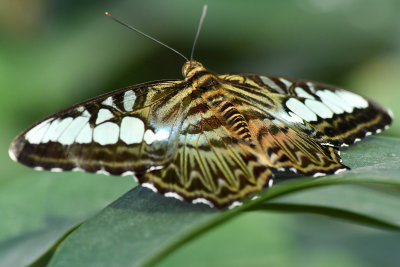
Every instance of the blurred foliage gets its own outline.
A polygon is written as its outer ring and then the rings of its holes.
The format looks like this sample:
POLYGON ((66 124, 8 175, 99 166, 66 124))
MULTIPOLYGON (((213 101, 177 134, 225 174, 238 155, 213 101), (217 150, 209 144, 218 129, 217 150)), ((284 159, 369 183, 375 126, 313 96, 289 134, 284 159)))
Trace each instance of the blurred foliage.
MULTIPOLYGON (((3 0, 0 4, 0 120, 0 163, 0 206, 2 214, 1 228, 7 231, 0 234, 0 255, 12 255, 13 249, 20 248, 29 241, 36 243, 45 232, 56 238, 75 224, 90 216, 135 185, 130 180, 83 174, 55 174, 37 173, 12 162, 7 155, 7 149, 13 137, 28 126, 47 115, 80 101, 114 89, 146 81, 169 78, 180 79, 183 59, 160 46, 113 22, 103 14, 107 11, 189 56, 203 2, 178 0, 168 1, 103 1, 21 0, 17 1, 3 0), (22 205, 17 199, 25 199, 22 205)), ((362 94, 391 108, 396 116, 400 113, 399 99, 400 69, 400 25, 398 21, 400 0, 319 0, 257 1, 219 0, 209 3, 209 9, 195 53, 195 58, 217 73, 244 72, 279 74, 330 83, 362 94)), ((340 223, 329 223, 320 217, 249 214, 216 230, 217 234, 235 235, 251 220, 251 228, 263 231, 266 225, 281 233, 294 220, 300 236, 308 235, 306 244, 317 247, 327 240, 310 235, 308 223, 328 225, 324 230, 334 232, 329 241, 339 232, 347 233, 341 242, 356 247, 360 244, 353 240, 359 239, 371 244, 388 241, 393 243, 389 234, 379 231, 370 232, 363 228, 340 223), (277 225, 270 224, 269 220, 276 221, 277 225), (357 232, 357 238, 352 235, 353 231, 357 232)), ((341 259, 349 265, 364 265, 369 263, 354 261, 352 255, 337 246, 333 251, 322 250, 312 263, 316 266, 327 257, 341 259)), ((280 251, 277 262, 284 258, 283 250, 289 247, 306 258, 312 251, 305 251, 302 243, 287 235, 273 249, 280 251)), ((395 119, 393 126, 385 135, 400 136, 400 123, 395 119)), ((213 244, 212 239, 204 246, 207 251, 213 244)), ((269 250, 273 243, 264 247, 269 250)))

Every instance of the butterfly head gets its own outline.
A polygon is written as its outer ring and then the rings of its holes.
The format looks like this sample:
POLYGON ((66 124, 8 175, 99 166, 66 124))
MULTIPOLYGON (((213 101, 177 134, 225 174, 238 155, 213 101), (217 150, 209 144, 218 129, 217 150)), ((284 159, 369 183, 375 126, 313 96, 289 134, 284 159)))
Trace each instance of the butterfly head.
POLYGON ((199 62, 195 61, 187 61, 183 66, 182 68, 182 72, 183 76, 187 79, 194 76, 195 74, 199 72, 206 71, 205 67, 199 62))

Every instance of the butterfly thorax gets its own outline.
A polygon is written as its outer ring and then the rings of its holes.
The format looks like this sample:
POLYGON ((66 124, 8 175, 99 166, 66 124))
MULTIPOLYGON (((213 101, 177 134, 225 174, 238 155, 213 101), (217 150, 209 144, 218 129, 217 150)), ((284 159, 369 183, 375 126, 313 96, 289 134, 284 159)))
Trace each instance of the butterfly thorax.
POLYGON ((197 103, 208 107, 209 112, 202 115, 203 119, 201 120, 202 124, 205 122, 209 123, 214 117, 216 121, 215 125, 220 125, 224 127, 234 139, 236 139, 251 143, 251 136, 248 123, 240 110, 233 104, 231 100, 225 93, 224 87, 219 77, 209 71, 200 63, 196 61, 188 61, 183 66, 182 71, 186 82, 191 85, 192 99, 202 99, 197 103))
POLYGON ((204 94, 203 97, 208 98, 208 95, 218 93, 223 94, 223 87, 220 80, 217 76, 206 69, 200 62, 194 61, 188 61, 183 65, 182 69, 182 73, 185 78, 185 82, 190 86, 195 95, 204 94))

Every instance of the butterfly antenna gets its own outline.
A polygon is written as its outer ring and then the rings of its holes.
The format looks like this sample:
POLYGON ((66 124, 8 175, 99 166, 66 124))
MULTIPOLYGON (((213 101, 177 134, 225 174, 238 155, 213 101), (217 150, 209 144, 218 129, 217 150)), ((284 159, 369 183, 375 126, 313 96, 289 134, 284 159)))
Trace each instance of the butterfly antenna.
POLYGON ((193 60, 193 56, 195 47, 199 36, 200 32, 202 26, 206 15, 207 9, 207 5, 204 5, 203 8, 202 14, 200 20, 196 35, 194 41, 191 53, 190 60, 191 61, 193 60))
POLYGON ((108 12, 105 12, 105 15, 109 16, 111 18, 115 21, 124 26, 125 26, 130 29, 135 31, 140 34, 150 39, 167 48, 171 50, 182 57, 187 61, 189 61, 188 58, 183 55, 183 54, 169 46, 156 39, 141 31, 132 26, 127 24, 123 22, 117 18, 113 16, 108 12))

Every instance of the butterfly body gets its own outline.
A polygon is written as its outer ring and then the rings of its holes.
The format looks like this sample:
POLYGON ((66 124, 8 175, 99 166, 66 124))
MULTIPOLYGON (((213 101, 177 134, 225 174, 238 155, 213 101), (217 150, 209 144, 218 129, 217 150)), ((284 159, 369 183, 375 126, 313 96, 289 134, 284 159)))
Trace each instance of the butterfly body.
POLYGON ((391 122, 390 111, 372 101, 342 89, 314 82, 268 75, 244 74, 233 74, 217 75, 210 72, 199 62, 189 60, 182 68, 184 79, 151 82, 121 89, 78 104, 48 117, 31 127, 15 139, 10 148, 10 157, 17 161, 34 168, 57 171, 64 170, 78 170, 116 175, 134 175, 142 185, 167 196, 212 206, 225 207, 261 190, 272 182, 273 171, 289 170, 307 175, 319 176, 336 173, 348 168, 340 162, 339 147, 351 144, 373 133, 386 129, 391 122))

